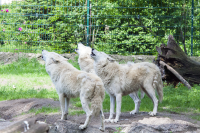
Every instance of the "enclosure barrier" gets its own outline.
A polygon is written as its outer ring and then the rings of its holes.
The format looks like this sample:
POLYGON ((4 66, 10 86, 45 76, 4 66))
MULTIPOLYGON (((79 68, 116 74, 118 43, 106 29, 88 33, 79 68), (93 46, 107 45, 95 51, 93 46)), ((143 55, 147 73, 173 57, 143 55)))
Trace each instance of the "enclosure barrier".
POLYGON ((107 53, 128 55, 126 54, 145 54, 152 55, 156 54, 155 46, 160 46, 161 43, 167 44, 167 39, 169 34, 172 34, 175 38, 177 42, 188 55, 200 56, 200 32, 200 4, 199 0, 145 0, 89 0, 15 0, 11 1, 1 0, 0 35, 0 51, 9 52, 29 52, 40 53, 42 49, 64 53, 74 52, 78 42, 81 42, 96 49, 107 53))

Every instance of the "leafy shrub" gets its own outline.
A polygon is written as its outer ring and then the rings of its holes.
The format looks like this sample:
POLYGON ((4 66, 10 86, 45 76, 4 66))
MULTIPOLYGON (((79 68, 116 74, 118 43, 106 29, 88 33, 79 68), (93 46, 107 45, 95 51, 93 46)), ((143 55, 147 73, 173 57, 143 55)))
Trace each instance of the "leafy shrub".
MULTIPOLYGON (((156 51, 155 46, 159 45, 162 43, 167 43, 167 38, 169 34, 173 34, 178 43, 182 45, 182 38, 180 34, 185 34, 185 40, 186 50, 190 53, 191 44, 190 46, 191 40, 190 36, 191 34, 191 10, 191 1, 146 1, 138 0, 138 2, 126 0, 125 1, 103 0, 96 1, 92 0, 91 3, 90 26, 90 33, 89 37, 90 41, 90 45, 98 50, 110 53, 125 54, 154 54, 156 51)), ((50 1, 36 0, 24 0, 26 1, 14 2, 9 6, 4 5, 0 8, 4 11, 1 11, 2 17, 0 18, 1 26, 0 37, 1 47, 4 51, 8 51, 11 49, 16 49, 21 51, 32 50, 28 52, 37 52, 42 49, 46 49, 50 51, 57 51, 61 53, 66 52, 72 52, 76 48, 77 42, 82 42, 86 44, 87 18, 87 9, 85 0, 73 1, 54 0, 50 1), (10 9, 8 13, 6 9, 10 9)), ((199 33, 199 23, 198 18, 194 18, 194 30, 196 35, 199 33)), ((200 44, 198 37, 194 35, 194 42, 195 46, 194 49, 198 55, 199 54, 198 50, 199 46, 196 44, 200 44)), ((195 8, 194 16, 198 16, 200 12, 200 8, 195 8)), ((195 6, 199 6, 199 2, 195 2, 195 6)))

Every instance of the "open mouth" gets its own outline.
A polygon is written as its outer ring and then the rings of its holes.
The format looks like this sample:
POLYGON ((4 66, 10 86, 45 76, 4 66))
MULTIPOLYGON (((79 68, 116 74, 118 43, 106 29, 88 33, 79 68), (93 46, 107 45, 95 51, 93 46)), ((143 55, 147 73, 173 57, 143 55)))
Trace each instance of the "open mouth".
POLYGON ((78 46, 75 50, 74 48, 75 52, 76 52, 80 51, 79 50, 78 46))
POLYGON ((42 54, 41 58, 44 60, 44 58, 42 54))
POLYGON ((92 49, 91 56, 96 56, 93 51, 95 49, 92 49))

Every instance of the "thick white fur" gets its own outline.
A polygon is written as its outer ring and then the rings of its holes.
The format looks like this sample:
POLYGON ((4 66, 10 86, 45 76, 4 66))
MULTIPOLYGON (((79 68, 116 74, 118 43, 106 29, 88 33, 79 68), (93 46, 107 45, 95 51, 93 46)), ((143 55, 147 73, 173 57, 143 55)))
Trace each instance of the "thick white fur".
POLYGON ((68 109, 70 98, 80 97, 81 102, 83 110, 86 112, 86 122, 78 128, 82 129, 86 128, 90 119, 92 114, 100 114, 101 121, 101 125, 100 130, 104 131, 105 130, 104 123, 104 116, 102 108, 102 104, 104 97, 105 90, 103 84, 102 80, 96 75, 91 73, 87 73, 83 71, 81 71, 72 66, 71 64, 67 62, 67 59, 56 53, 43 50, 42 53, 42 57, 45 61, 45 67, 47 72, 51 78, 52 81, 55 86, 57 92, 59 96, 59 99, 61 107, 62 114, 61 118, 62 120, 67 119, 68 111, 68 109), (91 110, 89 107, 89 102, 91 102, 91 110))
POLYGON ((95 50, 92 50, 92 54, 91 55, 95 62, 94 65, 95 71, 96 73, 103 81, 106 91, 110 96, 110 114, 109 119, 104 120, 107 122, 118 122, 121 112, 121 102, 122 96, 126 95, 131 94, 130 96, 134 99, 135 105, 135 109, 130 113, 133 114, 139 112, 140 101, 138 97, 136 92, 141 88, 152 100, 154 104, 153 112, 149 112, 149 115, 153 116, 156 115, 157 111, 158 101, 155 94, 155 88, 157 91, 159 96, 159 100, 162 101, 163 95, 163 84, 161 78, 161 74, 158 67, 152 63, 145 62, 141 63, 137 63, 124 65, 118 63, 112 58, 106 54, 102 52, 99 52, 95 50), (114 120, 113 118, 115 103, 115 99, 116 101, 116 117, 114 120))
MULTIPOLYGON (((92 59, 90 55, 92 50, 91 47, 84 46, 82 43, 78 43, 78 48, 74 50, 79 54, 78 62, 81 70, 91 73, 95 73, 94 67, 93 63, 94 65, 94 60, 92 59)), ((128 95, 134 100, 135 106, 139 106, 137 105, 140 104, 140 98, 138 101, 138 95, 134 93, 138 93, 136 92, 134 92, 128 95)), ((142 100, 144 96, 146 94, 141 90, 141 98, 142 100)), ((135 63, 133 62, 127 62, 126 66, 127 65, 130 66, 135 63)), ((139 111, 134 111, 130 112, 130 114, 134 114, 138 112, 139 111)))
POLYGON ((91 57, 90 55, 92 50, 90 47, 85 46, 81 43, 78 43, 78 48, 74 50, 79 54, 78 62, 81 70, 85 71, 89 73, 94 73, 95 75, 94 65, 93 67, 94 61, 91 57))

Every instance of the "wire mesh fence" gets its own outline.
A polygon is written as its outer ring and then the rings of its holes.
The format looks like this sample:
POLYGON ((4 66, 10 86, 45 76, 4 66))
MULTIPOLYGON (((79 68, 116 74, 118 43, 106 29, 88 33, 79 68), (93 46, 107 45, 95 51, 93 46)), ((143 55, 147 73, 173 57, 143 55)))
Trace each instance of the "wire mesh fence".
POLYGON ((169 34, 173 35, 180 46, 189 55, 199 55, 200 41, 199 35, 200 28, 199 24, 200 6, 199 0, 145 0, 89 0, 20 0, 14 0, 9 3, 1 5, 1 14, 0 21, 1 25, 0 36, 0 51, 21 52, 41 52, 42 49, 46 49, 50 51, 56 51, 60 53, 69 52, 73 52, 76 47, 78 42, 82 42, 84 44, 95 48, 95 49, 109 53, 118 54, 155 54, 156 52, 155 46, 157 46, 163 43, 167 44, 167 38, 169 34))

